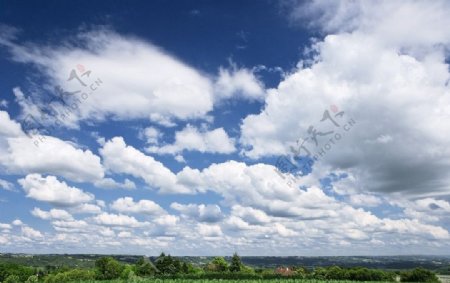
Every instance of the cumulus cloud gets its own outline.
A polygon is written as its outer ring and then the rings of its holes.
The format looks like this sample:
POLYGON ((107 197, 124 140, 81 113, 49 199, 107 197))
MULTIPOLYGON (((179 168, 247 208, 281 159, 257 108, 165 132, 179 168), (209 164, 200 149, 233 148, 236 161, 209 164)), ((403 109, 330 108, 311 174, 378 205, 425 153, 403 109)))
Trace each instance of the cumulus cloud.
POLYGON ((17 180, 29 198, 59 206, 75 206, 84 203, 94 201, 94 196, 77 188, 69 186, 64 182, 59 181, 55 176, 50 176, 44 177, 39 174, 29 174, 24 178, 17 180))
POLYGON ((10 224, 4 223, 0 223, 0 229, 4 230, 8 230, 12 229, 12 226, 10 224))
POLYGON ((71 214, 64 210, 60 209, 52 209, 49 211, 45 211, 35 207, 31 212, 32 215, 36 217, 40 218, 44 220, 72 220, 73 218, 71 214))
POLYGON ((198 221, 203 222, 208 222, 212 223, 220 221, 223 217, 223 214, 219 206, 210 204, 207 205, 203 204, 188 204, 186 205, 175 202, 170 205, 171 208, 180 212, 184 216, 190 217, 198 221))
POLYGON ((123 213, 136 213, 152 215, 159 215, 165 213, 164 209, 156 203, 150 200, 140 200, 135 203, 132 197, 123 197, 125 198, 120 198, 113 202, 110 207, 114 210, 123 213))
POLYGON ((78 46, 71 46, 68 42, 62 43, 63 47, 45 47, 31 44, 21 45, 3 39, 3 44, 8 46, 13 55, 13 59, 20 62, 34 64, 46 75, 50 84, 54 87, 58 85, 67 90, 78 90, 90 94, 88 98, 82 99, 81 92, 76 95, 82 102, 78 104, 78 110, 74 113, 77 119, 103 119, 109 116, 126 120, 138 118, 150 119, 156 122, 167 121, 174 119, 200 118, 213 108, 212 84, 204 75, 150 43, 136 38, 124 37, 110 31, 102 30, 78 34, 78 46), (75 79, 68 81, 69 75, 73 69, 79 77, 80 83, 75 79), (102 84, 97 87, 94 82, 100 80, 102 84), (92 72, 86 76, 87 70, 92 72), (92 83, 96 89, 91 89, 92 83))
POLYGON ((305 146, 313 155, 322 153, 313 168, 324 176, 335 171, 345 172, 353 178, 353 184, 364 191, 381 192, 406 192, 411 195, 425 195, 448 194, 450 180, 447 173, 450 168, 450 156, 448 135, 443 134, 449 131, 450 106, 449 73, 443 46, 448 46, 450 42, 450 33, 441 27, 448 25, 448 17, 441 16, 450 11, 450 7, 446 1, 437 1, 431 5, 424 1, 407 1, 397 2, 387 1, 347 2, 313 1, 309 8, 323 12, 323 17, 318 17, 320 26, 336 32, 313 44, 313 58, 311 63, 300 62, 297 69, 280 83, 277 88, 269 90, 265 107, 261 113, 246 117, 242 124, 240 141, 244 146, 243 154, 256 159, 261 157, 282 154, 292 154, 290 147, 299 147, 298 142, 307 139, 305 146), (356 122, 350 132, 343 129, 345 124, 352 120, 356 122), (316 130, 319 147, 314 143, 312 132, 316 130), (337 131, 342 135, 338 142, 334 135, 337 131), (336 112, 344 111, 343 116, 334 117, 336 112), (330 136, 324 134, 334 130, 330 136))
POLYGON ((139 222, 135 217, 129 216, 121 214, 116 214, 102 213, 92 218, 93 222, 94 222, 100 225, 110 226, 117 227, 138 227, 143 225, 144 223, 139 222))
POLYGON ((142 152, 131 146, 126 145, 124 139, 121 137, 115 137, 107 142, 100 150, 104 165, 110 170, 117 173, 126 173, 138 178, 142 178, 149 186, 153 187, 160 188, 162 192, 172 192, 187 193, 191 192, 187 188, 177 185, 176 176, 167 168, 161 163, 157 161, 152 157, 144 154, 142 152))
POLYGON ((90 150, 83 150, 78 148, 72 143, 50 136, 36 136, 28 137, 22 130, 20 124, 11 119, 6 112, 0 110, 0 119, 3 126, 0 135, 0 164, 7 172, 24 174, 31 173, 52 174, 61 176, 74 181, 81 182, 92 181, 103 178, 104 172, 100 162, 100 158, 92 153, 90 150))
POLYGON ((176 154, 182 152, 183 150, 192 151, 198 151, 204 153, 214 153, 229 154, 235 151, 234 139, 230 138, 223 128, 219 128, 212 130, 200 130, 191 125, 187 125, 184 129, 175 133, 175 140, 173 144, 165 145, 160 147, 156 146, 151 146, 146 148, 146 151, 151 153, 166 154, 176 154))
POLYGON ((129 190, 136 189, 136 186, 134 182, 128 179, 124 179, 123 183, 118 182, 111 178, 105 178, 95 182, 94 185, 99 188, 108 189, 127 189, 129 190))
POLYGON ((7 191, 16 191, 14 187, 14 183, 13 185, 12 183, 2 179, 0 179, 0 188, 7 191))
POLYGON ((199 223, 197 226, 198 233, 203 236, 208 237, 217 237, 222 235, 223 234, 220 226, 216 225, 214 225, 199 223))
POLYGON ((139 131, 139 137, 144 140, 145 140, 146 143, 151 144, 158 144, 160 139, 163 135, 163 133, 156 128, 154 127, 148 127, 139 131))
POLYGON ((23 236, 31 239, 40 238, 44 237, 43 236, 41 232, 32 228, 27 226, 23 226, 21 229, 23 236))
POLYGON ((380 205, 381 203, 382 205, 382 201, 380 198, 373 195, 361 194, 356 194, 354 195, 350 195, 349 200, 352 205, 358 206, 375 207, 380 205))
POLYGON ((237 68, 236 64, 232 63, 230 70, 222 67, 219 70, 219 74, 217 78, 214 86, 216 95, 216 99, 219 101, 224 99, 228 99, 232 97, 241 97, 245 99, 254 100, 263 100, 265 96, 265 92, 263 83, 256 77, 253 71, 245 68, 237 68))

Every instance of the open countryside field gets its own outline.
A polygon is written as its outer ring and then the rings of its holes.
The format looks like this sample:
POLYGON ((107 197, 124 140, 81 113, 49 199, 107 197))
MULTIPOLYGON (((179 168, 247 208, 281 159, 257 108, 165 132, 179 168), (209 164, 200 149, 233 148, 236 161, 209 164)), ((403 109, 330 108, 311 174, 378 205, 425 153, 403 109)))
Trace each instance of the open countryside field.
MULTIPOLYGON (((120 280, 98 281, 76 281, 82 283, 132 283, 130 282, 137 283, 237 283, 235 282, 244 283, 262 283, 260 282, 269 283, 323 283, 327 282, 338 283, 342 283, 357 282, 361 283, 368 282, 387 283, 390 281, 367 281, 331 280, 316 280, 294 279, 277 279, 263 280, 265 279, 257 280, 233 280, 211 279, 129 279, 127 280, 120 280)), ((450 276, 446 275, 440 275, 439 278, 442 283, 450 283, 450 276)))

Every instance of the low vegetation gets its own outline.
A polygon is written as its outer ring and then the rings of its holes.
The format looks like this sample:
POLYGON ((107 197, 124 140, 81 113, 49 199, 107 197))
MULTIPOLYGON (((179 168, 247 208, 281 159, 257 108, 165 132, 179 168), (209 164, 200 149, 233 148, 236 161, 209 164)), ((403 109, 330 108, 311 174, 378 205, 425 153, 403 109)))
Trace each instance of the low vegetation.
POLYGON ((122 263, 111 257, 103 257, 96 260, 94 268, 71 268, 67 267, 51 268, 34 268, 11 263, 0 263, 0 282, 7 283, 32 283, 91 282, 103 281, 112 282, 153 282, 157 283, 163 281, 169 283, 196 283, 200 281, 205 282, 220 280, 221 283, 233 282, 237 280, 247 283, 256 283, 262 280, 269 283, 286 282, 315 282, 337 280, 341 282, 356 281, 366 281, 393 282, 399 279, 403 282, 440 282, 435 274, 429 270, 418 268, 408 271, 394 272, 375 269, 353 267, 349 268, 343 268, 338 266, 320 267, 310 270, 304 267, 295 266, 287 267, 279 267, 274 269, 264 268, 253 268, 242 263, 240 257, 235 253, 229 262, 222 257, 216 257, 206 264, 199 266, 186 262, 162 253, 153 263, 149 258, 143 257, 132 264, 128 263, 122 263))

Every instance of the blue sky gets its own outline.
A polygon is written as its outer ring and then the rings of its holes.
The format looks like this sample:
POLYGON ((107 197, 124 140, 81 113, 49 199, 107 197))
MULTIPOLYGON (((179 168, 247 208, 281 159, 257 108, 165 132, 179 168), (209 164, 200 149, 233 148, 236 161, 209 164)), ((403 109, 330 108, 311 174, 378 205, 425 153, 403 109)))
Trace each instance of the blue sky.
POLYGON ((1 252, 72 253, 132 253, 153 255, 163 251, 179 255, 225 255, 236 251, 244 255, 335 255, 444 254, 448 249, 450 222, 448 129, 450 114, 448 52, 450 44, 449 19, 445 16, 450 7, 445 1, 366 2, 318 1, 135 1, 129 4, 122 1, 73 2, 47 1, 40 3, 2 2, 0 12, 0 238, 1 252))

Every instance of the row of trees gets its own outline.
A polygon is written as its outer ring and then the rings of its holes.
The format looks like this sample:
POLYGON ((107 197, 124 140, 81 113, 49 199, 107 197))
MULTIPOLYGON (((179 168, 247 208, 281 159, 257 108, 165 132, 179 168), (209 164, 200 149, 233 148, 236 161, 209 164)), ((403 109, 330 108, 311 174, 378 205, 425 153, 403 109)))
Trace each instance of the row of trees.
POLYGON ((50 283, 91 280, 134 279, 140 277, 210 279, 265 279, 287 277, 291 278, 325 280, 377 281, 395 281, 399 275, 402 282, 440 282, 435 274, 429 270, 418 268, 410 271, 394 272, 364 268, 342 268, 337 266, 325 267, 320 267, 310 270, 303 267, 282 267, 275 269, 254 269, 243 264, 239 256, 235 253, 229 262, 222 257, 216 257, 202 267, 193 265, 163 253, 152 263, 149 258, 143 257, 133 264, 123 264, 111 257, 103 257, 97 260, 94 268, 86 269, 80 269, 60 268, 47 271, 40 270, 15 264, 0 264, 0 282, 9 283, 35 283, 39 282, 50 283))

